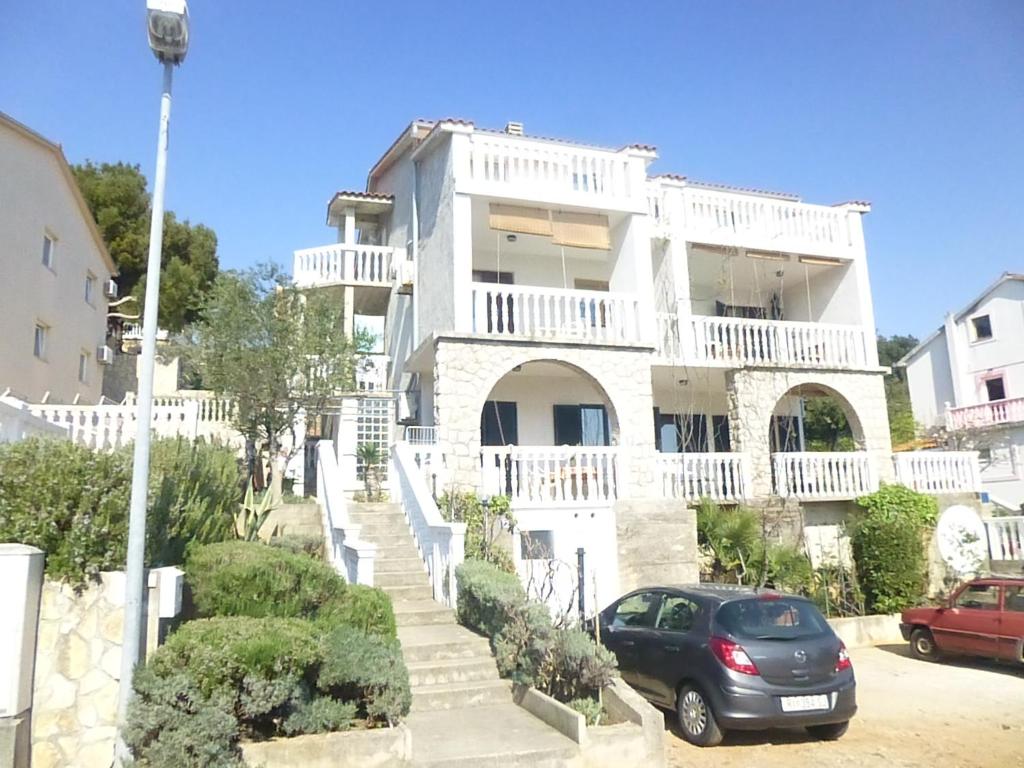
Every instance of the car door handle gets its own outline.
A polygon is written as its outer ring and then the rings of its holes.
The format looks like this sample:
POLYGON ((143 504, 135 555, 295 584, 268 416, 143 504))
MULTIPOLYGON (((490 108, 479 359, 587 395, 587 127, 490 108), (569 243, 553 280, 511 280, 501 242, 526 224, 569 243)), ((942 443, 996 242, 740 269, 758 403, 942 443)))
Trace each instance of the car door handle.
POLYGON ((635 642, 631 640, 623 640, 621 644, 625 647, 631 647, 635 645, 635 642))
POLYGON ((666 651, 675 652, 679 652, 680 648, 679 646, 673 645, 667 645, 663 647, 666 651))

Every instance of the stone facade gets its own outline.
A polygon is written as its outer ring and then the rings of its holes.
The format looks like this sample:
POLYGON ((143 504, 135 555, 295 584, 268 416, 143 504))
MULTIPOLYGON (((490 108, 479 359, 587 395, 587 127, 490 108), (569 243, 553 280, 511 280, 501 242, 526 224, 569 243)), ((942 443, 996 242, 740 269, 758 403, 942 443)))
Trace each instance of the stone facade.
POLYGON ((699 579, 698 549, 695 512, 682 502, 650 499, 640 500, 618 500, 614 506, 618 553, 619 589, 622 593, 644 586, 655 584, 696 583, 699 579))
POLYGON ((602 346, 561 343, 526 342, 513 344, 470 337, 444 336, 435 340, 433 405, 439 443, 448 457, 450 475, 455 484, 468 487, 479 483, 480 419, 484 404, 495 385, 516 367, 530 362, 547 361, 560 363, 576 369, 598 387, 606 398, 612 444, 622 446, 631 474, 627 479, 629 496, 647 496, 652 489, 653 477, 650 462, 629 460, 629 456, 651 456, 654 451, 652 420, 653 405, 649 372, 651 351, 627 346, 602 346))
POLYGON ((733 452, 748 452, 752 469, 752 498, 765 498, 772 494, 771 459, 769 428, 773 412, 782 397, 795 388, 807 388, 826 393, 833 397, 843 409, 849 421, 857 449, 870 452, 880 481, 892 481, 891 445, 882 371, 862 372, 843 372, 791 369, 738 369, 726 372, 726 381, 733 452))
MULTIPOLYGON (((111 765, 117 721, 117 705, 124 620, 125 578, 123 572, 102 573, 100 580, 77 592, 65 583, 45 580, 42 593, 37 640, 34 692, 32 710, 32 765, 36 768, 55 768, 59 766, 107 768, 111 765)), ((151 578, 147 596, 147 656, 156 646, 159 628, 157 578, 151 578)))

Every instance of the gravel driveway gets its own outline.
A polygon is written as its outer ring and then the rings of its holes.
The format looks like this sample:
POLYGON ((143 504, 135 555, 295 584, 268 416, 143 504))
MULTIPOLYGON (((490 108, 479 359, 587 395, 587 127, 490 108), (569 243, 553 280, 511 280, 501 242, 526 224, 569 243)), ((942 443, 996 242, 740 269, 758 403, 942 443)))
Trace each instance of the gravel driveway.
POLYGON ((1024 669, 982 660, 966 660, 931 664, 910 658, 906 646, 855 649, 851 652, 857 677, 859 710, 846 735, 839 742, 813 742, 802 729, 782 729, 759 733, 732 732, 720 748, 702 749, 686 744, 673 730, 666 729, 666 752, 670 768, 837 768, 848 766, 859 768, 1024 768, 1024 669))

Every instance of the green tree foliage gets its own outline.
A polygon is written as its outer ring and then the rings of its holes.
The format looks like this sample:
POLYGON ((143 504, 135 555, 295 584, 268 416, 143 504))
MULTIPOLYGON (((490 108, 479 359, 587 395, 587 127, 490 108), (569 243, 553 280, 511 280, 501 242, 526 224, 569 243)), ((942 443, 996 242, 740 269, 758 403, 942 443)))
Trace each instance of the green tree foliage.
POLYGON ((275 458, 284 436, 292 431, 301 412, 309 419, 321 414, 332 399, 352 387, 356 352, 364 350, 369 340, 360 334, 354 342, 344 334, 341 303, 326 292, 303 293, 274 265, 263 265, 243 272, 223 272, 217 277, 207 302, 179 352, 196 368, 206 388, 231 399, 237 405, 232 417, 234 428, 256 444, 266 444, 275 458))
MULTIPOLYGON (((119 271, 118 282, 121 294, 136 296, 141 313, 148 253, 151 207, 145 178, 138 166, 119 162, 115 164, 86 162, 73 168, 78 184, 91 210, 110 253, 119 271)), ((193 225, 187 220, 179 222, 173 212, 166 212, 164 220, 159 317, 161 327, 177 331, 195 319, 218 272, 217 239, 214 231, 203 225, 193 225)))
POLYGON ((897 445, 911 441, 916 435, 916 427, 913 417, 908 387, 906 379, 906 369, 893 367, 897 362, 918 344, 917 338, 910 335, 895 335, 888 337, 880 335, 877 340, 879 360, 880 365, 892 367, 891 373, 885 375, 885 386, 892 444, 897 445))
POLYGON ((515 568, 511 555, 501 544, 500 538, 501 532, 515 528, 515 520, 510 509, 510 499, 504 495, 491 497, 485 514, 484 506, 475 492, 451 490, 438 498, 438 506, 443 518, 450 522, 461 522, 467 525, 465 540, 465 555, 467 559, 478 559, 494 564, 508 573, 515 574, 515 568))
POLYGON ((855 450, 851 427, 844 411, 833 397, 810 397, 805 402, 805 414, 804 433, 808 450, 833 452, 855 450))

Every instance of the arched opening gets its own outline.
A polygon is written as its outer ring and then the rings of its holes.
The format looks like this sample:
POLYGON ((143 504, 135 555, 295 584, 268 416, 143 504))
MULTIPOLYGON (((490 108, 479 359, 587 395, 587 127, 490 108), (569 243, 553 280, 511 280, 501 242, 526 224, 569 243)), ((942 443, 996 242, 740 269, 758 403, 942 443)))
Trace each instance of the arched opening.
POLYGON ((606 391, 592 376, 577 366, 554 360, 534 360, 517 365, 498 380, 487 395, 480 414, 481 467, 484 494, 509 496, 515 504, 573 504, 617 498, 619 424, 616 411, 606 391))

